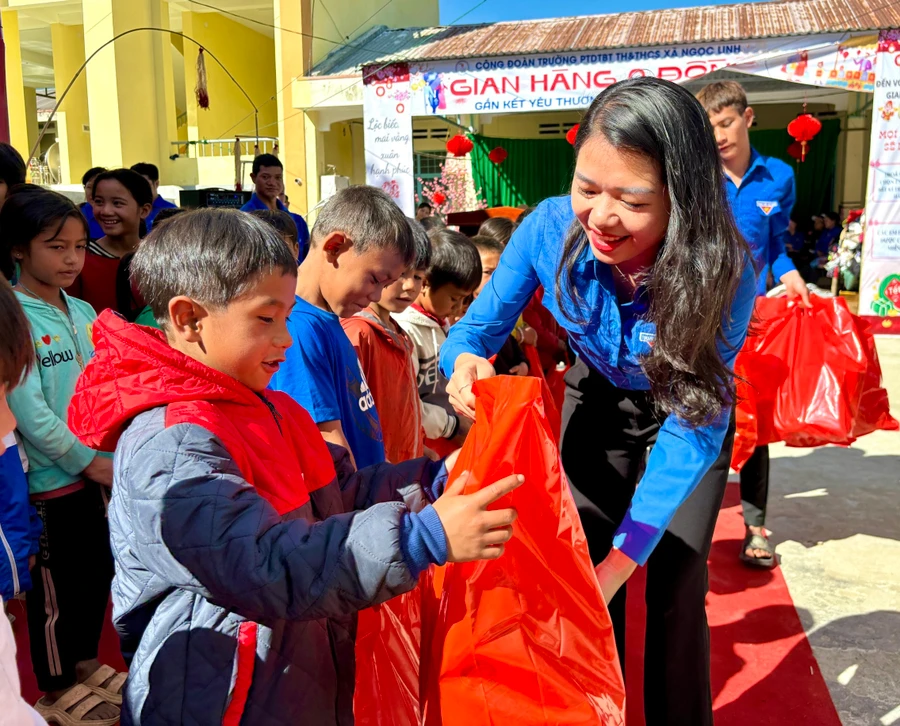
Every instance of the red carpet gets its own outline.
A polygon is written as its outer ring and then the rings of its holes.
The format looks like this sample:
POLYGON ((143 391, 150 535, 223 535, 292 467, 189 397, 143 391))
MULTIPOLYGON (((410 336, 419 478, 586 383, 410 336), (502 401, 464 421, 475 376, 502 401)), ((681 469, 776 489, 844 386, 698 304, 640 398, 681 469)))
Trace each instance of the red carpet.
MULTIPOLYGON (((737 559, 743 528, 737 484, 730 484, 715 532, 710 558, 710 592, 707 602, 712 648, 712 686, 717 726, 842 726, 792 603, 781 570, 757 571, 746 569, 737 559)), ((643 645, 643 572, 639 570, 631 580, 628 593, 629 613, 627 657, 628 726, 644 726, 641 697, 643 645)), ((32 704, 39 696, 30 664, 24 603, 13 600, 9 609, 16 617, 15 629, 23 694, 32 704)), ((118 669, 124 669, 115 632, 110 623, 102 636, 100 660, 118 669)))
MULTIPOLYGON (((715 531, 710 556, 710 592, 707 598, 707 610, 711 634, 712 689, 716 726, 842 726, 793 604, 780 568, 769 571, 748 569, 737 559, 744 532, 738 484, 730 483, 715 531)), ((645 574, 640 569, 629 582, 626 674, 628 726, 644 726, 642 695, 644 595, 645 574)))

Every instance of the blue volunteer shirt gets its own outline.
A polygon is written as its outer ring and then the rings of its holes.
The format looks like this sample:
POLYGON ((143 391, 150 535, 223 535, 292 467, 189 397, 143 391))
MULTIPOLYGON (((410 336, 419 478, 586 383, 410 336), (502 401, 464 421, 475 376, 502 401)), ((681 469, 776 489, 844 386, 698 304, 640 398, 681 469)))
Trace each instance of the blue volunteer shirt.
POLYGON ((359 469, 386 461, 382 434, 373 399, 354 348, 344 332, 337 315, 318 308, 297 296, 295 307, 287 323, 294 344, 286 351, 286 359, 269 384, 272 389, 286 392, 308 411, 317 424, 339 420, 357 465, 359 469))
MULTIPOLYGON (((308 252, 309 246, 310 235, 307 223, 301 215, 290 212, 280 200, 276 200, 278 209, 289 213, 296 225, 298 230, 298 243, 299 247, 298 260, 298 264, 304 260, 308 252)), ((241 207, 241 211, 249 212, 269 209, 254 191, 251 197, 250 201, 241 207)))
POLYGON ((759 275, 757 293, 763 296, 766 292, 767 271, 771 268, 776 284, 785 273, 796 269, 785 250, 791 212, 796 199, 796 190, 793 170, 788 164, 776 158, 762 156, 752 148, 750 166, 738 186, 725 174, 726 190, 736 223, 751 249, 759 275))
MULTIPOLYGON (((473 303, 464 319, 452 327, 439 355, 442 371, 449 377, 459 354, 466 352, 487 358, 498 352, 539 285, 545 288, 543 303, 568 334, 570 343, 580 358, 616 386, 628 390, 648 390, 650 385, 641 367, 641 358, 647 355, 655 338, 655 325, 645 319, 647 307, 646 293, 639 293, 635 301, 619 304, 610 267, 598 261, 587 247, 575 262, 572 279, 584 307, 578 313, 570 289, 563 292, 562 306, 582 322, 574 323, 563 315, 555 292, 564 239, 575 220, 569 196, 545 200, 516 230, 488 284, 473 303)), ((678 507, 685 501, 719 455, 728 428, 730 412, 725 412, 713 425, 692 429, 684 425, 675 415, 669 415, 663 423, 643 477, 614 539, 614 545, 639 564, 644 564, 661 537, 678 507)), ((718 348, 729 368, 743 343, 755 299, 756 273, 748 261, 718 348)))
POLYGON ((145 221, 148 233, 152 228, 152 226, 155 219, 160 210, 166 208, 175 208, 178 206, 158 195, 157 196, 153 203, 150 213, 145 221))
POLYGON ((92 204, 88 202, 84 202, 80 206, 81 211, 88 223, 90 239, 95 240, 101 239, 105 234, 95 217, 93 211, 92 204))

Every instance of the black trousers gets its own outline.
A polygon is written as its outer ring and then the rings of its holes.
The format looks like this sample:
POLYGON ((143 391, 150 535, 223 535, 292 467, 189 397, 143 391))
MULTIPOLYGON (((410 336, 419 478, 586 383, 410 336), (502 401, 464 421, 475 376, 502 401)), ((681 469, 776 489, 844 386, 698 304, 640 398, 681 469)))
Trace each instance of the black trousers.
MULTIPOLYGON (((646 594, 647 616, 644 677, 644 706, 647 726, 711 726, 713 722, 710 677, 709 633, 704 602, 708 588, 707 559, 717 515, 724 496, 733 439, 733 423, 723 447, 723 453, 678 511, 648 561, 646 594)), ((579 359, 567 375, 560 454, 583 523, 593 563, 601 562, 611 549, 613 536, 629 506, 649 449, 655 441, 661 424, 649 393, 618 389, 579 359)), ((608 605, 624 670, 626 587, 622 588, 608 605)))
POLYGON ((768 445, 757 447, 740 472, 740 487, 744 519, 747 526, 763 527, 765 524, 769 484, 770 458, 768 445))
POLYGON ((106 502, 100 485, 88 482, 83 489, 57 498, 34 502, 44 526, 36 565, 31 572, 33 588, 25 595, 32 662, 39 689, 45 692, 66 689, 76 683, 76 663, 96 658, 110 593, 113 565, 106 514, 106 502))

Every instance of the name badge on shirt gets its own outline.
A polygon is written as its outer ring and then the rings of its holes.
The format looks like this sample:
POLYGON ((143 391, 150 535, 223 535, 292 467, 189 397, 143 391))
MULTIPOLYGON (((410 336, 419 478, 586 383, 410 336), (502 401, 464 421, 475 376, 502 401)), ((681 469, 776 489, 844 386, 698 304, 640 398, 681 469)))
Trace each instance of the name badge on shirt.
POLYGON ((778 202, 772 201, 757 201, 756 204, 765 216, 769 216, 773 210, 779 206, 778 202))

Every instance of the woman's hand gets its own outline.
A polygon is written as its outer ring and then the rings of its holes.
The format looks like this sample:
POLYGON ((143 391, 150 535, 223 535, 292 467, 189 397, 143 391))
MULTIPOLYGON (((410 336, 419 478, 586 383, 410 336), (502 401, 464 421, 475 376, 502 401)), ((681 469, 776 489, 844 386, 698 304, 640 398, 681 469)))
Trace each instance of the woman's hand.
POLYGON ((790 299, 795 300, 799 297, 800 305, 805 308, 812 308, 809 289, 807 287, 805 282, 797 270, 792 270, 783 275, 780 279, 785 288, 785 292, 790 299))
POLYGON ((447 392, 451 403, 456 411, 463 416, 474 420, 475 414, 475 398, 471 388, 476 380, 481 380, 496 376, 496 371, 487 359, 468 353, 462 353, 456 360, 454 372, 447 386, 447 392))
POLYGON ((595 569, 596 574, 605 603, 608 605, 619 589, 627 580, 637 567, 637 563, 614 547, 609 554, 595 569))

